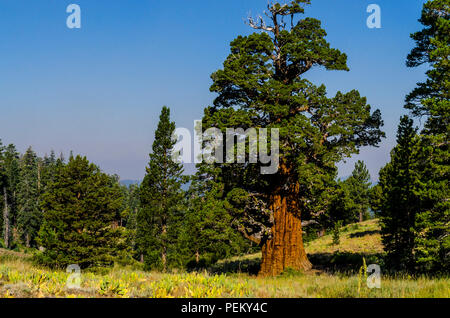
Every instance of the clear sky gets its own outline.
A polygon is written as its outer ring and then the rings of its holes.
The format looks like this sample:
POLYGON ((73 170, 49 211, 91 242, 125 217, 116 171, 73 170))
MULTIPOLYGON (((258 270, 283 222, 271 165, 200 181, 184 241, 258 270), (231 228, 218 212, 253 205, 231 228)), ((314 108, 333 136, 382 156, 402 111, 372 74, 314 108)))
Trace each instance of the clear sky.
MULTIPOLYGON (((268 0, 94 0, 0 0, 0 137, 4 144, 14 143, 22 153, 30 144, 40 156, 53 150, 67 154, 71 151, 85 155, 108 173, 118 174, 123 179, 143 179, 161 107, 165 104, 171 108, 173 118, 180 127, 193 128, 193 120, 202 118, 202 109, 211 103, 214 97, 209 91, 211 73, 220 68, 229 51, 229 43, 238 35, 252 32, 243 20, 251 13, 256 15, 264 10, 268 0), (68 29, 66 7, 73 2, 81 7, 82 29, 68 29)), ((307 8, 306 15, 321 19, 332 46, 348 54, 349 72, 312 71, 307 77, 315 83, 325 83, 330 94, 357 88, 374 108, 381 108, 387 136, 379 148, 362 149, 361 154, 340 165, 340 177, 351 174, 355 160, 361 159, 366 162, 374 180, 378 180, 378 171, 389 159, 389 153, 394 144, 399 117, 407 112, 403 109, 404 96, 420 81, 424 79, 425 68, 409 69, 405 66, 406 56, 415 43, 408 36, 421 28, 418 20, 424 0, 312 0, 312 5, 307 8), (374 3, 381 7, 382 29, 370 29, 366 26, 367 6, 374 3)))

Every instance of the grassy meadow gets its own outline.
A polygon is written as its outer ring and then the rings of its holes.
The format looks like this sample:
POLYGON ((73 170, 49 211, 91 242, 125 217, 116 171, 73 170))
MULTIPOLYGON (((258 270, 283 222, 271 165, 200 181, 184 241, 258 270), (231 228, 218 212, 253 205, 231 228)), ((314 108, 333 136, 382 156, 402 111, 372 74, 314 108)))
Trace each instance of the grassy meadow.
POLYGON ((33 266, 29 254, 0 250, 0 297, 22 298, 35 297, 121 297, 174 298, 178 297, 207 298, 233 297, 246 298, 269 298, 273 297, 294 298, 310 298, 387 297, 414 298, 419 297, 450 298, 450 277, 435 278, 429 277, 412 277, 405 275, 395 276, 382 274, 380 289, 369 289, 366 284, 366 278, 360 269, 364 258, 367 264, 380 264, 383 252, 377 219, 360 224, 353 224, 343 228, 339 245, 332 245, 332 236, 328 235, 308 243, 306 247, 310 259, 314 265, 314 269, 304 273, 288 271, 275 278, 256 277, 260 258, 258 254, 244 256, 221 261, 208 271, 200 272, 178 272, 169 273, 145 272, 136 267, 115 267, 104 272, 82 272, 80 287, 71 289, 66 286, 69 274, 63 271, 54 271, 44 268, 33 266))

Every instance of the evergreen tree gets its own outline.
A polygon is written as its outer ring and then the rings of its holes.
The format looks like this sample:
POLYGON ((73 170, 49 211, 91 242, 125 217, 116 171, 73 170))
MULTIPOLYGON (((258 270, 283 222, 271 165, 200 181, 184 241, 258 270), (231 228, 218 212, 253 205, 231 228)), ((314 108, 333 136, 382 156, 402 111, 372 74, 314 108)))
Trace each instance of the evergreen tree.
POLYGON ((370 202, 370 187, 371 185, 369 172, 363 161, 358 161, 356 164, 351 176, 343 181, 338 181, 336 191, 328 211, 328 219, 329 227, 334 228, 334 222, 341 221, 344 225, 357 222, 361 222, 368 217, 370 202))
POLYGON ((450 258, 450 201, 450 192, 448 180, 450 179, 449 148, 450 89, 449 85, 450 69, 449 59, 450 47, 450 0, 429 0, 424 5, 420 22, 425 26, 422 30, 411 35, 416 42, 416 46, 409 55, 407 61, 407 66, 414 67, 426 64, 431 68, 426 72, 427 80, 419 85, 406 97, 406 108, 410 109, 415 116, 426 116, 426 121, 415 151, 417 181, 414 192, 417 197, 419 210, 416 214, 415 225, 415 246, 413 251, 415 264, 415 268, 423 271, 436 270, 449 270, 450 258))
POLYGON ((219 260, 246 252, 250 247, 248 243, 244 241, 242 236, 232 228, 233 220, 224 205, 226 203, 221 199, 223 190, 220 184, 216 183, 211 180, 204 180, 200 174, 197 174, 193 180, 187 195, 189 207, 182 223, 182 230, 180 234, 180 254, 185 255, 185 263, 188 268, 200 268, 212 265, 219 260))
POLYGON ((411 268, 414 264, 413 254, 414 246, 414 234, 415 220, 418 209, 419 200, 415 193, 414 188, 417 183, 418 174, 416 170, 416 162, 414 156, 414 151, 417 146, 417 141, 416 130, 413 126, 413 121, 406 116, 401 118, 397 136, 397 146, 391 151, 391 162, 386 165, 380 172, 380 179, 379 184, 382 190, 381 209, 380 213, 382 228, 382 238, 383 244, 387 253, 387 262, 391 269, 401 269, 405 270, 411 268))
POLYGON ((357 211, 357 219, 361 222, 366 218, 368 214, 368 210, 370 206, 370 197, 371 177, 369 172, 364 162, 359 160, 355 165, 355 167, 350 178, 346 180, 350 188, 350 194, 357 211))
POLYGON ((2 199, 0 199, 1 217, 1 223, 0 223, 2 231, 1 230, 3 242, 6 248, 8 248, 9 232, 9 223, 6 223, 9 221, 8 212, 8 207, 6 193, 6 185, 7 187, 6 179, 6 175, 4 157, 4 147, 1 140, 0 138, 0 187, 1 191, 0 194, 2 194, 2 199))
POLYGON ((18 188, 20 179, 19 154, 12 143, 5 148, 4 158, 5 180, 5 186, 3 194, 4 196, 4 202, 8 209, 3 211, 6 213, 4 217, 4 229, 3 236, 6 248, 15 246, 12 235, 16 227, 18 210, 17 201, 18 188))
POLYGON ((374 213, 376 217, 380 217, 379 216, 382 206, 382 189, 380 185, 376 184, 375 186, 370 189, 370 207, 374 213))
POLYGON ((411 110, 415 116, 427 116, 424 133, 429 134, 446 134, 448 139, 449 130, 450 106, 450 66, 449 60, 450 48, 449 44, 450 40, 450 0, 429 0, 424 5, 421 17, 419 21, 425 26, 422 30, 411 35, 411 38, 416 41, 416 46, 407 57, 407 67, 417 67, 426 64, 432 67, 426 72, 427 76, 426 82, 420 84, 406 97, 406 108, 411 110))
POLYGON ((135 254, 137 254, 132 257, 139 257, 139 250, 136 242, 137 238, 137 217, 139 213, 140 208, 139 191, 139 186, 135 184, 131 184, 128 188, 126 186, 122 186, 122 191, 124 199, 121 215, 121 226, 125 227, 129 236, 130 247, 135 254))
POLYGON ((329 200, 330 189, 334 186, 337 169, 336 163, 358 151, 359 147, 377 144, 384 135, 379 128, 383 125, 379 110, 372 113, 367 101, 356 90, 346 93, 339 92, 333 97, 328 97, 325 86, 316 86, 305 78, 305 74, 315 67, 323 67, 328 70, 348 70, 346 55, 330 47, 320 21, 312 18, 298 18, 304 11, 304 6, 310 0, 294 0, 284 4, 275 2, 268 5, 269 22, 249 20, 250 27, 264 31, 245 36, 240 36, 231 43, 231 51, 222 68, 212 75, 213 84, 210 90, 218 94, 213 106, 206 108, 202 124, 204 129, 216 127, 225 134, 227 128, 278 128, 280 133, 280 156, 278 172, 272 175, 260 175, 260 164, 224 164, 216 163, 209 173, 212 178, 224 184, 224 197, 239 206, 229 210, 242 211, 242 204, 247 205, 240 217, 239 228, 245 236, 261 246, 263 251, 261 275, 278 275, 287 267, 298 269, 309 269, 311 265, 307 258, 302 239, 302 222, 324 213, 329 200))
POLYGON ((112 181, 111 177, 101 172, 99 168, 90 162, 84 157, 71 157, 68 163, 57 172, 59 172, 54 181, 43 195, 41 206, 44 212, 43 224, 39 232, 39 243, 45 250, 36 257, 38 262, 52 267, 63 268, 71 264, 77 264, 82 268, 108 266, 112 264, 123 246, 120 229, 114 224, 115 218, 122 203, 122 198, 118 184, 112 181))
POLYGON ((20 182, 18 186, 19 190, 17 198, 18 204, 18 217, 17 221, 18 229, 22 239, 28 248, 35 244, 35 240, 41 224, 41 215, 39 205, 39 186, 38 158, 30 146, 21 158, 20 169, 20 182))
POLYGON ((181 186, 184 182, 182 165, 176 159, 177 155, 172 151, 176 141, 173 135, 175 131, 175 123, 170 121, 170 111, 169 107, 163 107, 152 148, 149 164, 146 170, 146 175, 140 187, 140 193, 141 209, 137 217, 138 234, 137 241, 139 250, 144 259, 146 269, 158 268, 165 271, 176 260, 176 239, 178 232, 179 216, 181 212, 181 205, 183 198, 183 192, 181 186))

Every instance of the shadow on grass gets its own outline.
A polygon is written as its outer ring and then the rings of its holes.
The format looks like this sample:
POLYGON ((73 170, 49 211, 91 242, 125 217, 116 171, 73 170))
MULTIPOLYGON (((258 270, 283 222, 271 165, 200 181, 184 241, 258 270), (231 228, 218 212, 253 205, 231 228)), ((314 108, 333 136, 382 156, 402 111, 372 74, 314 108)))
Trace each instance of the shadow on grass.
POLYGON ((352 238, 357 238, 366 236, 371 235, 379 234, 381 232, 378 230, 366 230, 368 231, 359 232, 350 234, 349 237, 352 238))
POLYGON ((232 261, 225 261, 215 264, 208 269, 208 271, 214 274, 223 274, 240 273, 244 273, 250 275, 257 275, 260 269, 261 258, 255 258, 253 259, 247 259, 232 261))
POLYGON ((338 273, 347 274, 353 274, 358 272, 360 268, 363 264, 363 257, 365 260, 367 265, 372 264, 376 264, 382 266, 384 262, 382 254, 353 253, 343 252, 337 252, 335 253, 317 253, 308 255, 309 259, 313 265, 314 269, 317 269, 326 272, 334 274, 338 273))
MULTIPOLYGON (((359 273, 358 272, 363 263, 363 257, 366 261, 366 265, 375 264, 382 266, 384 263, 382 254, 353 253, 339 252, 334 253, 319 253, 309 254, 308 257, 313 265, 313 270, 316 270, 332 274, 344 274, 346 275, 359 273)), ((251 259, 247 259, 231 261, 223 261, 212 266, 207 270, 211 273, 216 274, 225 274, 242 273, 250 275, 257 275, 260 269, 261 258, 255 258, 251 259)))

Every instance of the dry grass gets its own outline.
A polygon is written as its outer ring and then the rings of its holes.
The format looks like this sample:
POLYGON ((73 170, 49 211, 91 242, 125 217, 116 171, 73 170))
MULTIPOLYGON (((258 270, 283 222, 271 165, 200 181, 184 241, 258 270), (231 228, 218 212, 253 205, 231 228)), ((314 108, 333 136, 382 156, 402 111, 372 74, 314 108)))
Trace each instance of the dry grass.
MULTIPOLYGON (((154 298, 191 297, 196 298, 219 297, 270 298, 274 297, 297 298, 343 298, 352 297, 415 298, 419 297, 432 298, 450 298, 450 278, 410 277, 406 276, 396 277, 382 276, 381 289, 368 289, 364 278, 357 273, 335 272, 316 270, 306 273, 288 272, 276 278, 261 278, 244 273, 226 274, 192 273, 179 273, 167 274, 117 267, 112 269, 106 274, 82 273, 80 289, 67 289, 66 284, 69 274, 61 271, 53 271, 33 266, 28 259, 26 254, 0 250, 0 297, 137 297, 154 298)), ((319 259, 322 255, 349 255, 359 260, 364 255, 376 255, 382 253, 378 224, 375 219, 358 225, 351 225, 343 229, 340 246, 331 246, 331 236, 325 236, 308 244, 306 248, 311 258, 319 259)), ((229 263, 259 262, 260 255, 256 254, 220 262, 219 267, 229 263)))
POLYGON ((383 253, 383 247, 381 243, 380 227, 377 219, 375 219, 360 223, 348 225, 342 228, 339 245, 332 245, 332 236, 331 234, 310 242, 306 246, 307 254, 328 253, 334 253, 338 252, 343 253, 366 254, 378 254, 383 253))

